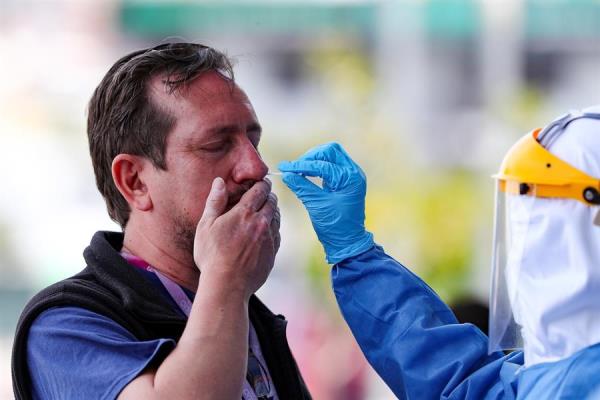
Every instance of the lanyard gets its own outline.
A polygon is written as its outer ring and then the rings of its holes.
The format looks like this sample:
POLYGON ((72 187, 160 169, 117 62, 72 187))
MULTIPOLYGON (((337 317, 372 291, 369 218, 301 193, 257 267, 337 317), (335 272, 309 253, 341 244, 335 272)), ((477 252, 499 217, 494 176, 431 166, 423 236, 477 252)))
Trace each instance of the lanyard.
MULTIPOLYGON (((147 263, 138 257, 122 251, 121 255, 130 263, 139 268, 144 269, 155 274, 158 278, 173 300, 184 314, 189 318, 192 306, 192 302, 180 286, 147 263)), ((250 350, 258 357, 263 358, 257 335, 251 323, 250 322, 249 337, 249 344, 250 350)), ((245 378, 242 393, 242 400, 258 400, 254 391, 247 380, 245 378)), ((266 379, 270 379, 269 375, 266 379)))
POLYGON ((188 297, 180 286, 164 275, 149 265, 145 268, 149 271, 152 272, 156 275, 167 291, 171 297, 175 302, 183 313, 188 317, 190 316, 192 305, 192 301, 188 297))
POLYGON ((120 254, 128 263, 140 269, 146 270, 155 274, 158 278, 173 300, 184 314, 188 317, 191 314, 192 302, 188 297, 180 286, 154 268, 141 258, 122 250, 120 254))

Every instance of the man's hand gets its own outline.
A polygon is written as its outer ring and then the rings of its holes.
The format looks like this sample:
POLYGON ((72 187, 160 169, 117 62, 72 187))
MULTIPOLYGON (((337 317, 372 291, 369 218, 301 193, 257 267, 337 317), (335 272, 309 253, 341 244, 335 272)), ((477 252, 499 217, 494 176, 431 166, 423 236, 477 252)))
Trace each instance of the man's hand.
POLYGON ((270 182, 264 181, 258 182, 244 194, 238 204, 225 213, 228 199, 223 180, 217 177, 213 182, 203 215, 197 226, 194 248, 194 259, 201 272, 200 282, 186 327, 176 347, 157 368, 148 369, 128 384, 120 395, 118 399, 198 399, 240 399, 246 373, 249 328, 248 299, 265 281, 271 271, 279 244, 279 213, 276 196, 272 194, 270 182))
POLYGON ((270 181, 263 181, 255 183, 232 209, 224 214, 228 201, 224 181, 218 177, 213 182, 210 194, 207 199, 203 215, 197 226, 194 247, 194 260, 201 272, 201 279, 207 279, 219 287, 226 286, 228 290, 240 290, 246 299, 264 284, 273 266, 276 253, 279 247, 280 239, 279 231, 280 219, 276 196, 271 191, 270 181))
POLYGON ((365 210, 366 178, 361 168, 356 164, 338 143, 330 143, 313 148, 296 160, 291 162, 283 162, 279 164, 279 169, 284 172, 283 181, 303 203, 306 208, 317 235, 324 248, 328 262, 334 264, 353 256, 364 252, 374 246, 372 234, 364 229, 365 210), (322 189, 308 180, 304 176, 317 176, 323 179, 322 189))

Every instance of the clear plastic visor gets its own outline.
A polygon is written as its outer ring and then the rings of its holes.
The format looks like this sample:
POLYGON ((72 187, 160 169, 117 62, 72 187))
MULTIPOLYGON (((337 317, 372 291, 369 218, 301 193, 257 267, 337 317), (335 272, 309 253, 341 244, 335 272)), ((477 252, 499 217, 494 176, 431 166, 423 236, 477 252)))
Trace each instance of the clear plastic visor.
POLYGON ((488 353, 504 350, 522 349, 523 343, 521 331, 518 321, 513 312, 513 305, 516 304, 518 294, 517 290, 532 208, 536 198, 534 185, 525 187, 516 182, 497 180, 494 225, 490 302, 489 341, 488 353), (526 190, 526 194, 521 194, 526 190))

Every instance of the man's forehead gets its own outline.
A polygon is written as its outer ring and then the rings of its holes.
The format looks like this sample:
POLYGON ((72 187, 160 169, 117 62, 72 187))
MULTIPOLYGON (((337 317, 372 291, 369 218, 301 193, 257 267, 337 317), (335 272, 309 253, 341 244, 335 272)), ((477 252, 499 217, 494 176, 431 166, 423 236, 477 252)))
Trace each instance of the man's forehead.
POLYGON ((187 100, 197 100, 209 102, 217 97, 222 98, 229 98, 249 103, 249 99, 245 93, 235 82, 216 71, 208 71, 203 73, 186 83, 181 85, 174 90, 168 81, 170 77, 166 74, 160 74, 151 78, 148 85, 148 89, 151 96, 156 100, 162 104, 171 104, 174 102, 184 102, 187 100))
POLYGON ((171 91, 165 82, 165 76, 154 77, 149 83, 149 93, 154 103, 160 108, 175 117, 176 121, 173 131, 168 140, 172 141, 193 142, 213 135, 226 133, 236 127, 237 130, 259 125, 253 108, 245 93, 234 83, 216 72, 207 72, 194 79, 180 90, 171 91))

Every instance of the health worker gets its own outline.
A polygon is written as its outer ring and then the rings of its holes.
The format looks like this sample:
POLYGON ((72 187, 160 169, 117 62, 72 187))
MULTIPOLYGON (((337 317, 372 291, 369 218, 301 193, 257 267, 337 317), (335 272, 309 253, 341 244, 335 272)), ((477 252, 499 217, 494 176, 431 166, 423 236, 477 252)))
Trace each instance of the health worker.
POLYGON ((365 174, 338 143, 316 147, 294 161, 280 163, 284 181, 305 206, 332 269, 333 288, 341 311, 368 360, 399 399, 600 399, 600 105, 556 119, 545 128, 528 133, 510 149, 496 175, 497 191, 490 305, 490 329, 488 337, 472 324, 459 324, 452 312, 428 286, 407 268, 386 254, 364 227, 366 184, 365 174), (323 179, 322 188, 309 181, 305 176, 317 176, 323 179), (516 350, 507 354, 502 350, 516 350))

